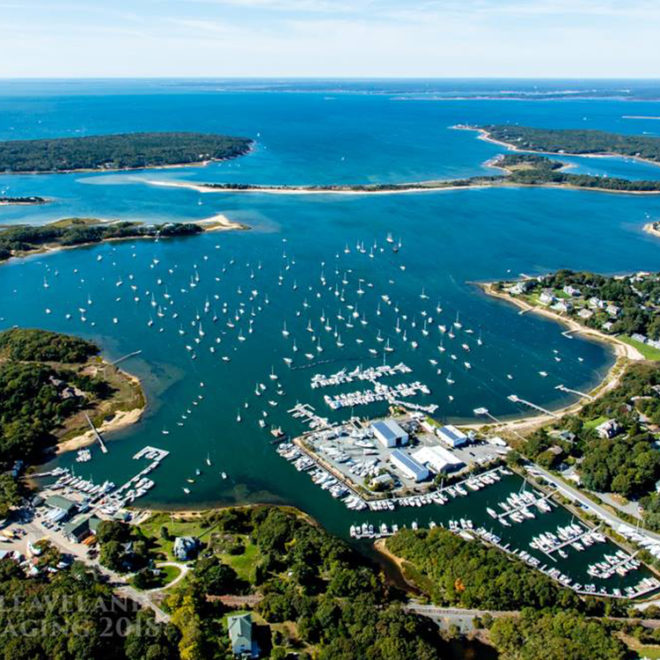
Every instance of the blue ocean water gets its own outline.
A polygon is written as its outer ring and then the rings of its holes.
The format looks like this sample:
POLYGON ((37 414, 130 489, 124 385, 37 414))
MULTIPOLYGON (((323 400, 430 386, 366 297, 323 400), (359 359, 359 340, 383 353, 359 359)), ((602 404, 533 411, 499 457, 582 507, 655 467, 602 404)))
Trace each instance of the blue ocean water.
MULTIPOLYGON (((481 295, 473 282, 571 268, 611 273, 658 269, 660 242, 641 231, 644 223, 660 217, 659 197, 548 189, 478 189, 378 196, 334 195, 203 194, 187 189, 150 185, 154 181, 216 181, 311 184, 408 181, 469 176, 491 171, 483 164, 503 149, 453 125, 515 122, 531 125, 658 133, 657 120, 625 118, 660 116, 658 101, 592 98, 533 100, 483 98, 485 91, 466 82, 432 86, 437 101, 403 83, 330 85, 159 81, 0 84, 0 139, 19 139, 135 131, 186 130, 244 135, 256 139, 255 151, 242 158, 205 167, 100 174, 0 175, 0 191, 10 195, 39 194, 53 199, 42 207, 0 207, 0 224, 43 223, 71 215, 156 222, 205 218, 220 213, 251 226, 250 232, 211 233, 177 241, 132 241, 66 251, 11 262, 0 267, 0 327, 33 326, 79 334, 98 341, 109 359, 141 350, 125 367, 143 379, 150 405, 142 422, 111 437, 109 454, 77 468, 77 474, 121 482, 138 471, 131 455, 148 443, 172 451, 155 476, 157 485, 143 503, 183 507, 221 502, 272 501, 296 503, 337 533, 345 533, 353 515, 275 454, 268 433, 256 424, 260 417, 293 433, 301 429, 285 411, 298 401, 311 402, 322 415, 342 417, 383 413, 382 405, 333 413, 308 383, 314 373, 381 362, 379 334, 395 348, 389 363, 403 361, 414 369, 412 380, 423 380, 433 392, 417 401, 437 404, 439 420, 468 420, 479 405, 502 417, 526 413, 506 398, 513 393, 548 408, 572 401, 555 389, 558 384, 585 390, 600 380, 614 359, 605 346, 563 336, 560 326, 481 295), (458 314, 463 326, 454 341, 440 334, 437 325, 451 326, 458 314), (187 496, 182 489, 197 469, 203 469, 187 496), (389 233, 402 245, 397 254, 385 240, 389 233), (406 340, 395 330, 396 318, 403 317, 406 340), (254 393, 259 381, 269 387, 259 399, 254 393), (283 395, 268 376, 273 367, 283 395), (203 467, 208 453, 214 467, 203 467), (293 370, 282 358, 293 358, 293 370)), ((570 158, 580 172, 657 179, 660 168, 622 159, 570 158)), ((70 466, 74 457, 62 455, 57 463, 70 466)))

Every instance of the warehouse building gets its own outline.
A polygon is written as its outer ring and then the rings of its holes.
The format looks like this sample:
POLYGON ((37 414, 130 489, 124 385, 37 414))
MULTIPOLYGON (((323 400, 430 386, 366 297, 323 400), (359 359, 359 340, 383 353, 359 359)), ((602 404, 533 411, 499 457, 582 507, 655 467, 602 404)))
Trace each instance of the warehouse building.
POLYGON ((447 473, 458 470, 464 467, 465 463, 448 450, 439 446, 422 447, 411 456, 419 463, 426 466, 435 473, 447 473))
POLYGON ((428 478, 430 474, 428 469, 406 454, 398 449, 394 449, 389 457, 390 462, 398 469, 401 474, 409 479, 419 482, 423 481, 428 478))
POLYGON ((409 438, 408 433, 404 431, 398 423, 393 420, 374 421, 371 425, 371 429, 375 437, 384 447, 389 448, 401 446, 408 444, 409 438))
POLYGON ((451 424, 438 428, 436 432, 439 438, 448 445, 453 448, 464 446, 468 441, 468 436, 451 424))

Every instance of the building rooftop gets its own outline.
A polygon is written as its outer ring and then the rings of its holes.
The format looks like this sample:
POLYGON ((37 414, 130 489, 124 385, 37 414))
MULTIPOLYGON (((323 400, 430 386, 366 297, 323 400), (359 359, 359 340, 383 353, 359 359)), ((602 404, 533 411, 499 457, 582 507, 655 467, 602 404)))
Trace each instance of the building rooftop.
POLYGON ((62 496, 58 495, 52 495, 46 499, 45 504, 49 507, 64 510, 62 511, 70 512, 76 507, 76 503, 62 496))
POLYGON ((374 431, 377 431, 386 438, 395 440, 394 439, 407 436, 406 433, 396 421, 387 419, 389 420, 383 420, 374 422, 370 425, 374 431))

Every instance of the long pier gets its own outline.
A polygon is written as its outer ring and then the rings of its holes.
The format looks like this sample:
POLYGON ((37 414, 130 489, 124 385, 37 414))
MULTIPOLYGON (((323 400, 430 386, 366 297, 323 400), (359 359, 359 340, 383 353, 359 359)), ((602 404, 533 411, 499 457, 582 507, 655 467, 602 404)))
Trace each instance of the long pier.
POLYGON ((142 351, 141 349, 125 355, 110 363, 111 365, 115 366, 121 362, 132 357, 139 355, 143 352, 142 351))
POLYGON ((86 412, 83 412, 84 415, 99 444, 102 452, 107 453, 108 451, 100 433, 95 426, 91 420, 86 412))
POLYGON ((573 389, 567 387, 561 384, 554 388, 558 390, 563 392, 575 394, 581 397, 588 398, 586 399, 592 400, 595 398, 591 395, 581 391, 573 389))
POLYGON ((558 418, 557 414, 529 401, 521 398, 514 394, 507 396, 507 398, 511 401, 515 403, 520 403, 537 410, 545 414, 553 417, 558 418))

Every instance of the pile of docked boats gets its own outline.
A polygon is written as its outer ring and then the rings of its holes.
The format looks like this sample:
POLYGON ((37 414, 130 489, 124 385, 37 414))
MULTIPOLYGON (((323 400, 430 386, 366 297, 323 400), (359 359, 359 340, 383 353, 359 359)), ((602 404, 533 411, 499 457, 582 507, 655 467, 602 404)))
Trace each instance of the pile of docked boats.
POLYGON ((334 498, 338 499, 342 498, 345 505, 352 510, 362 510, 368 505, 359 497, 350 493, 348 488, 336 477, 320 466, 310 457, 302 453, 301 450, 292 443, 284 442, 279 445, 276 450, 279 455, 292 463, 295 468, 301 472, 308 472, 314 483, 320 486, 323 490, 327 490, 334 498))
POLYGON ((549 554, 557 551, 562 558, 566 558, 567 554, 562 548, 569 545, 577 551, 581 551, 595 543, 604 543, 606 540, 605 536, 596 530, 589 530, 576 523, 572 523, 568 525, 557 527, 556 533, 549 532, 545 532, 533 538, 529 545, 533 548, 549 554))
POLYGON ((519 493, 511 493, 504 502, 498 502, 498 506, 503 510, 501 513, 489 507, 486 510, 489 515, 505 526, 510 526, 511 523, 521 523, 528 519, 533 519, 537 516, 530 510, 530 507, 535 507, 539 513, 546 513, 552 510, 547 498, 537 498, 533 492, 525 491, 519 493))
POLYGON ((76 458, 75 461, 81 463, 90 461, 92 457, 91 455, 91 451, 88 449, 82 449, 77 452, 76 458))
POLYGON ((390 529, 384 522, 377 529, 373 524, 367 523, 362 523, 362 525, 351 525, 349 532, 351 538, 358 539, 376 539, 393 535, 397 533, 400 527, 394 523, 390 529))
POLYGON ((627 554, 622 550, 617 550, 616 555, 608 554, 604 555, 603 561, 592 564, 588 567, 588 574, 593 577, 600 579, 610 579, 615 573, 622 577, 631 571, 639 568, 640 562, 633 557, 627 554))
POLYGON ((311 379, 311 388, 314 389, 341 385, 353 382, 354 380, 369 381, 374 381, 387 376, 394 376, 398 374, 404 374, 411 373, 412 369, 403 363, 400 363, 392 367, 386 364, 376 367, 371 367, 364 370, 359 366, 349 373, 345 368, 332 375, 315 374, 311 379))
POLYGON ((395 404, 398 397, 413 397, 419 393, 426 394, 431 394, 430 388, 419 381, 416 381, 408 384, 403 383, 392 386, 388 386, 381 383, 374 383, 374 388, 361 391, 357 391, 339 394, 332 397, 328 395, 324 395, 324 401, 331 409, 336 410, 344 408, 371 404, 386 401, 391 404, 395 404))
POLYGON ((106 481, 102 484, 98 485, 89 480, 85 480, 76 476, 71 474, 67 468, 61 468, 60 475, 57 480, 50 488, 54 490, 62 489, 66 491, 77 491, 86 495, 93 500, 101 497, 111 491, 115 488, 115 484, 110 481, 106 481))

